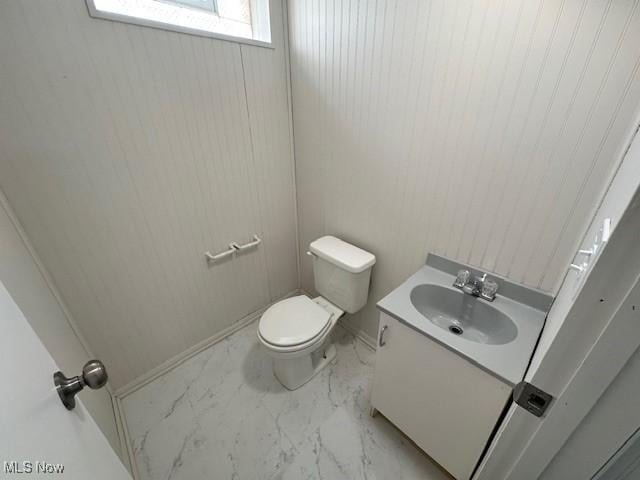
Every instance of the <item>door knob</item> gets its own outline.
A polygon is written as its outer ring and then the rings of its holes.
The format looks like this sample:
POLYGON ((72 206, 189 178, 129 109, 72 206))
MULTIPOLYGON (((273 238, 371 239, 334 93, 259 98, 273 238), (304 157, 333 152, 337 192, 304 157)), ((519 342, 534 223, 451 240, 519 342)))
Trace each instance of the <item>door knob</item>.
POLYGON ((60 371, 54 373, 53 378, 59 397, 67 410, 72 410, 75 406, 75 395, 82 390, 86 386, 92 389, 98 389, 102 387, 107 383, 108 375, 104 364, 98 360, 90 360, 84 365, 81 376, 77 376, 68 378, 60 371))

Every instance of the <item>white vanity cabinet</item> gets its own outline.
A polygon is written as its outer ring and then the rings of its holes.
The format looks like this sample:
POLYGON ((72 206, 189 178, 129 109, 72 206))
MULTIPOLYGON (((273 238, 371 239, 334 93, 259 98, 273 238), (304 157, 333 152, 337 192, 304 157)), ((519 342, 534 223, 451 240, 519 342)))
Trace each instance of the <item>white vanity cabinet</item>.
POLYGON ((459 480, 469 479, 511 393, 511 387, 435 341, 385 313, 381 313, 372 397, 372 406, 398 427, 432 458, 459 480))

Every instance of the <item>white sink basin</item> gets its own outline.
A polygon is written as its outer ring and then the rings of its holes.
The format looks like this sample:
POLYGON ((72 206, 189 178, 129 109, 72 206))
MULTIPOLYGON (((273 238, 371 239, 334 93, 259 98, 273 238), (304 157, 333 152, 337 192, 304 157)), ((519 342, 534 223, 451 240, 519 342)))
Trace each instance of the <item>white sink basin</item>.
POLYGON ((501 345, 509 343, 516 339, 519 330, 511 318, 495 308, 490 303, 459 291, 432 284, 421 284, 416 286, 411 290, 410 299, 415 308, 427 319, 435 325, 453 335, 473 342, 490 345, 501 345))

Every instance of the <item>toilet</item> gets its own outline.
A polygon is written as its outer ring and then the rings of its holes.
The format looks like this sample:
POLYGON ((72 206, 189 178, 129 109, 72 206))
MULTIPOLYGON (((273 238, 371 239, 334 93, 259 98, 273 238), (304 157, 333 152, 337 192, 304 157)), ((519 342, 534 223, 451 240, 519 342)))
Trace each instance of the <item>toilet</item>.
POLYGON ((312 257, 315 287, 320 296, 313 299, 305 295, 299 295, 282 300, 269 307, 260 318, 257 335, 259 340, 272 359, 274 375, 285 388, 295 390, 310 380, 336 357, 336 348, 331 342, 331 333, 338 320, 345 312, 354 313, 363 308, 367 301, 371 270, 376 260, 374 255, 353 245, 332 236, 324 236, 311 243, 308 254, 312 257))

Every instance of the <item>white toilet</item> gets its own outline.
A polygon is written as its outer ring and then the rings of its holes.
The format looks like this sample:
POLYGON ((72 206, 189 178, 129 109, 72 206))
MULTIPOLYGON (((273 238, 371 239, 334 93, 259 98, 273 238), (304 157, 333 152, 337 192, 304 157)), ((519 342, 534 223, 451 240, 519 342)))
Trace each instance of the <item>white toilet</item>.
POLYGON ((330 339, 330 335, 339 318, 346 312, 354 313, 361 309, 367 302, 371 270, 375 262, 375 256, 370 253, 332 236, 324 236, 311 243, 309 255, 313 256, 313 265, 315 288, 322 296, 312 299, 305 295, 301 295, 285 299, 276 303, 266 310, 259 321, 258 338, 273 359, 273 367, 276 378, 289 390, 297 389, 308 381, 335 358, 336 350, 330 339))

